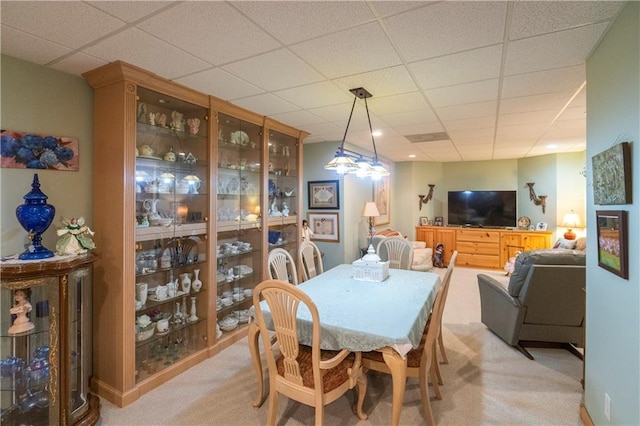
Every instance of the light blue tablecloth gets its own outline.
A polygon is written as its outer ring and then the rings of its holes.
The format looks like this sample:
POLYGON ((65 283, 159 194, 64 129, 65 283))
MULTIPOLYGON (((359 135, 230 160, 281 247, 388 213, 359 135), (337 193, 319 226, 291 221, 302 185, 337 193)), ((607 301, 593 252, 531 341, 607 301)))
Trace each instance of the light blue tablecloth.
MULTIPOLYGON (((343 264, 297 286, 310 296, 318 308, 321 325, 321 349, 339 350, 345 348, 352 351, 369 351, 388 346, 393 347, 403 356, 412 348, 417 348, 440 285, 440 279, 438 274, 406 270, 390 269, 390 277, 382 282, 359 281, 352 278, 352 264, 343 264)), ((298 332, 301 343, 311 344, 311 315, 304 305, 298 311, 298 332)), ((272 321, 264 300, 261 304, 268 324, 272 321)))

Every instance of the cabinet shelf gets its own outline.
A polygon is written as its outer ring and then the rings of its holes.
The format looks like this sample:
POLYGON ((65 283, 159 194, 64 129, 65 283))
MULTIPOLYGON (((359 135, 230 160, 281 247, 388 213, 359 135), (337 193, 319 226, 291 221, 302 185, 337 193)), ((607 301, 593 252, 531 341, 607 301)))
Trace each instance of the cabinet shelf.
POLYGON ((151 226, 143 228, 136 228, 136 242, 150 241, 160 239, 166 239, 176 237, 183 237, 196 236, 204 234, 207 234, 208 224, 209 223, 204 222, 200 223, 191 223, 174 226, 151 226))
POLYGON ((192 322, 188 322, 184 324, 179 325, 171 324, 168 332, 160 334, 156 332, 150 338, 140 341, 136 341, 136 348, 141 348, 162 339, 169 338, 176 335, 177 333, 194 327, 198 324, 203 322, 207 319, 203 318, 200 318, 196 321, 192 322))
POLYGON ((255 229, 260 227, 261 225, 259 221, 251 222, 245 221, 241 222, 235 221, 222 221, 217 223, 217 228, 218 232, 235 231, 240 230, 255 229))

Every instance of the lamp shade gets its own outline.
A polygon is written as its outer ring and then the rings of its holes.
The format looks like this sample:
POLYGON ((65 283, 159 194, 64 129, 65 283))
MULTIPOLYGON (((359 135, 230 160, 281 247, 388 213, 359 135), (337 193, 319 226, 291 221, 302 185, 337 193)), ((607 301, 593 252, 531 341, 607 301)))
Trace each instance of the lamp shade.
POLYGON ((572 211, 566 214, 565 215, 562 221, 562 226, 568 228, 567 233, 566 231, 563 238, 570 240, 576 239, 576 233, 571 229, 581 227, 580 219, 578 215, 572 211))
POLYGON ((366 202, 364 206, 362 216, 365 217, 376 217, 380 216, 377 206, 375 202, 366 202))

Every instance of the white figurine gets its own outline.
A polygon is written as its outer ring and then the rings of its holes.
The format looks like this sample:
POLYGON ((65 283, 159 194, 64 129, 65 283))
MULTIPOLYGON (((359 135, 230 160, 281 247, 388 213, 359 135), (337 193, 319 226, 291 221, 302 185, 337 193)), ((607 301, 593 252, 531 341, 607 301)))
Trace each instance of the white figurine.
POLYGON ((64 228, 58 229, 57 234, 60 237, 56 244, 56 251, 58 255, 73 255, 80 254, 95 248, 95 244, 91 238, 95 233, 84 224, 84 217, 72 218, 69 220, 63 219, 64 228))
POLYGON ((26 315, 33 309, 28 299, 28 289, 19 289, 14 292, 14 306, 10 309, 10 313, 16 315, 16 319, 14 320, 13 324, 8 330, 8 334, 15 334, 25 332, 34 328, 35 326, 26 315))
POLYGON ((182 113, 175 111, 174 110, 171 114, 172 121, 171 124, 171 128, 176 131, 183 132, 184 132, 185 121, 182 113))

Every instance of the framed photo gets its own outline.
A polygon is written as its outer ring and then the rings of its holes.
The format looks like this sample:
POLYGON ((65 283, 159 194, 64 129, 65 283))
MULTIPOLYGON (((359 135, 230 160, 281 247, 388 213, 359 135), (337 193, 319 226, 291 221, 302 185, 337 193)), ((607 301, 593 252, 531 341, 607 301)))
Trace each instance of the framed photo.
POLYGON ((603 152, 592 157, 594 200, 594 204, 599 205, 632 204, 631 181, 631 168, 630 147, 628 142, 622 142, 603 152))
POLYGON ((380 215, 380 216, 374 218, 374 225, 376 226, 390 223, 390 181, 388 177, 385 177, 377 181, 374 181, 373 196, 380 215))
POLYGON ((434 220, 434 226, 444 226, 443 216, 436 216, 434 220))
POLYGON ((309 226, 314 234, 311 236, 311 240, 331 242, 340 242, 339 227, 339 218, 338 213, 326 212, 322 213, 308 212, 307 215, 309 226))
POLYGON ((536 224, 536 228, 535 229, 539 231, 545 231, 547 230, 548 224, 543 222, 540 222, 536 224))
POLYGON ((428 226, 429 222, 428 217, 420 217, 420 225, 423 226, 428 226))
POLYGON ((628 279, 628 242, 627 219, 627 211, 618 210, 616 211, 596 211, 597 240, 598 248, 598 265, 603 268, 623 278, 628 279))
POLYGON ((308 195, 309 199, 308 204, 309 209, 340 209, 339 200, 339 180, 326 180, 324 181, 308 181, 308 195))

